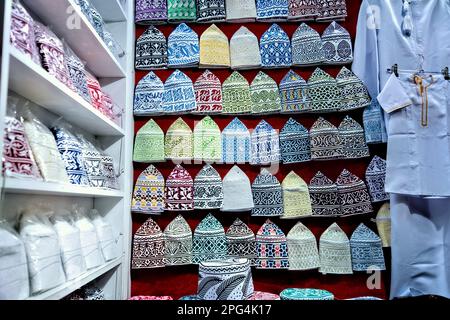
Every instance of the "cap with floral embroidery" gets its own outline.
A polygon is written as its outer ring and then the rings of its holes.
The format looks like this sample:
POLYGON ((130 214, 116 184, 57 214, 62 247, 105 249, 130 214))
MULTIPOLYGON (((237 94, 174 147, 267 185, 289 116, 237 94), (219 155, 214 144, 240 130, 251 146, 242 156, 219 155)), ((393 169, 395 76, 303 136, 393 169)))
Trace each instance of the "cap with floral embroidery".
POLYGON ((290 67, 292 64, 292 53, 291 42, 288 35, 286 33, 279 25, 273 24, 262 36, 260 40, 260 51, 263 68, 279 68, 290 67))
POLYGON ((267 169, 263 168, 252 184, 252 190, 254 205, 255 205, 252 211, 252 216, 279 216, 283 215, 284 211, 283 204, 283 195, 281 186, 277 178, 268 171, 267 169))
POLYGON ((165 261, 166 265, 184 265, 192 263, 192 231, 189 225, 185 219, 180 215, 179 215, 170 222, 167 226, 164 231, 165 245, 165 261))
POLYGON ((133 161, 138 162, 150 163, 151 162, 161 162, 165 161, 164 148, 165 145, 164 140, 164 133, 158 125, 153 119, 150 119, 137 133, 135 140, 134 149, 133 161))
POLYGON ((343 150, 343 156, 348 159, 362 158, 370 156, 368 147, 365 141, 364 131, 360 124, 353 119, 349 116, 346 116, 341 123, 338 128, 342 146, 343 150))
POLYGON ((194 89, 196 97, 197 108, 193 113, 206 114, 216 114, 221 113, 223 109, 222 100, 222 85, 218 77, 208 70, 204 70, 206 71, 198 78, 194 84, 194 89))
POLYGON ((334 20, 339 21, 343 20, 347 17, 347 13, 346 0, 317 0, 319 11, 319 15, 316 19, 316 21, 321 22, 325 22, 334 20))
POLYGON ((224 129, 222 133, 222 147, 223 163, 246 163, 250 162, 250 133, 246 126, 238 118, 234 118, 224 129))
POLYGON ((327 64, 344 64, 351 63, 353 59, 352 41, 349 32, 335 21, 333 21, 325 30, 322 36, 323 49, 325 56, 325 60, 327 64))
POLYGON ((353 274, 352 267, 350 244, 348 237, 342 229, 334 222, 320 237, 319 252, 321 265, 319 271, 323 274, 353 274))
POLYGON ((303 78, 293 71, 289 69, 289 71, 281 81, 279 86, 281 102, 281 113, 287 113, 308 112, 310 107, 309 105, 308 90, 308 86, 306 82, 303 78))
POLYGON ((134 116, 142 116, 155 115, 163 113, 163 107, 164 85, 160 78, 153 72, 150 72, 139 81, 136 87, 134 97, 134 116))
POLYGON ((194 160, 209 162, 220 162, 222 159, 222 138, 220 129, 216 122, 209 116, 207 116, 200 121, 201 122, 196 123, 193 134, 194 144, 194 160))
POLYGON ((175 122, 173 122, 166 133, 165 140, 165 155, 166 159, 178 160, 179 161, 189 160, 193 158, 193 134, 191 128, 187 124, 182 118, 178 118, 175 122))
POLYGON ((172 68, 181 67, 190 67, 197 66, 199 62, 199 53, 200 49, 199 44, 199 38, 197 34, 187 25, 184 23, 180 23, 176 28, 168 37, 168 66, 172 68))
POLYGON ((171 211, 190 211, 194 209, 193 192, 194 189, 193 180, 189 172, 180 165, 176 165, 176 166, 173 170, 168 177, 166 181, 165 191, 166 201, 166 210, 171 211))
POLYGON ((198 173, 194 180, 194 208, 202 210, 211 209, 221 209, 223 204, 223 185, 221 177, 217 171, 210 164, 206 164, 198 173))
POLYGON ((318 11, 317 0, 289 0, 288 7, 289 9, 288 20, 295 21, 305 21, 314 20, 319 15, 318 11))
POLYGON ((313 213, 313 216, 328 217, 334 217, 342 215, 340 200, 337 185, 320 171, 310 180, 309 190, 310 194, 313 213))
POLYGON ((250 86, 250 91, 252 99, 252 114, 258 114, 277 113, 280 111, 281 105, 280 97, 277 83, 269 76, 265 72, 260 71, 256 76, 250 86))
POLYGON ((322 160, 339 159, 343 157, 343 151, 342 142, 339 133, 338 129, 324 118, 320 117, 314 124, 310 130, 311 144, 311 158, 314 160, 322 160))
POLYGON ((242 76, 239 72, 235 71, 224 81, 222 89, 223 91, 223 114, 240 114, 251 113, 253 103, 251 97, 249 84, 245 77, 242 76))
POLYGON ((165 193, 164 189, 165 185, 165 181, 163 175, 159 172, 155 166, 151 165, 143 171, 139 176, 136 182, 134 189, 132 201, 132 212, 136 212, 150 214, 161 214, 165 208, 165 193))
POLYGON ((230 55, 229 42, 227 36, 213 23, 209 28, 204 31, 200 38, 200 68, 229 68, 231 64, 230 63, 230 55))
POLYGON ((298 122, 292 118, 289 119, 284 126, 281 131, 280 136, 280 142, 281 158, 284 164, 306 162, 311 160, 311 146, 309 133, 307 129, 298 122))
POLYGON ((135 68, 138 70, 142 70, 163 69, 167 67, 168 60, 167 51, 167 46, 166 39, 163 33, 154 26, 150 26, 136 41, 136 55, 135 68))
POLYGON ((278 226, 268 219, 256 234, 256 246, 257 262, 256 267, 259 269, 289 269, 288 250, 287 241, 284 233, 278 226))
POLYGON ((164 236, 158 224, 152 219, 148 218, 146 222, 142 225, 139 228, 134 235, 133 240, 132 269, 144 269, 160 267, 164 267, 165 265, 164 259, 165 251, 165 247, 164 236))
POLYGON ((198 264, 205 261, 220 259, 225 259, 227 256, 227 241, 224 229, 220 222, 211 214, 208 214, 199 224, 194 231, 193 242, 193 263, 198 264))
POLYGON ((166 0, 136 0, 136 11, 135 20, 136 24, 146 25, 151 24, 164 23, 167 19, 167 5, 166 0))
POLYGON ((373 209, 371 204, 370 197, 367 187, 363 181, 355 175, 348 171, 345 168, 335 182, 338 188, 341 206, 343 215, 346 216, 372 213, 373 209))
POLYGON ((316 239, 313 233, 304 225, 299 221, 290 231, 287 236, 287 240, 289 251, 289 270, 305 270, 316 269, 320 267, 320 262, 318 248, 316 239))
POLYGON ((325 60, 325 57, 321 38, 319 33, 305 23, 302 23, 297 29, 294 33, 292 40, 292 46, 293 64, 302 66, 303 65, 317 65, 321 63, 325 60))
POLYGON ((257 37, 247 27, 243 26, 235 32, 230 41, 230 46, 231 68, 235 70, 239 70, 254 69, 261 67, 261 56, 259 50, 259 42, 257 37))
POLYGON ((279 136, 276 130, 268 123, 263 119, 256 127, 253 131, 251 135, 251 164, 256 165, 262 165, 267 164, 276 163, 280 161, 280 157, 279 136))
POLYGON ((293 219, 298 218, 307 217, 312 215, 312 209, 311 200, 309 192, 308 186, 304 180, 292 170, 285 178, 282 183, 282 187, 284 208, 284 213, 282 218, 287 219, 293 219))

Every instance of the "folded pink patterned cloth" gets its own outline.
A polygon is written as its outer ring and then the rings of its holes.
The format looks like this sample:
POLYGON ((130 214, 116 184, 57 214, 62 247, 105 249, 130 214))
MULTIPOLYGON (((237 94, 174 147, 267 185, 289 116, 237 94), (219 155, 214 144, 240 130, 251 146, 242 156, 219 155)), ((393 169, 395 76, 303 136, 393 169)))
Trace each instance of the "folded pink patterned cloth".
POLYGON ((135 296, 133 297, 132 297, 128 300, 173 300, 173 298, 169 296, 135 296))

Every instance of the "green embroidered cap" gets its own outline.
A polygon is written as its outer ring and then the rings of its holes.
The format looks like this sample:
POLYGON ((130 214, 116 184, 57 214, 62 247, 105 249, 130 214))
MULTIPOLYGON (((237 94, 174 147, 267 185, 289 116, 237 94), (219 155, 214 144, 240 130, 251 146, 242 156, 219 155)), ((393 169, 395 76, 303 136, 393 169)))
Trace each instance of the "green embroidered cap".
POLYGON ((161 162, 165 161, 164 152, 164 133, 158 125, 153 119, 150 119, 138 132, 135 139, 133 161, 138 162, 150 163, 153 162, 161 162))
POLYGON ((214 120, 210 116, 206 116, 206 117, 196 124, 194 130, 194 159, 207 162, 218 162, 222 160, 222 140, 220 128, 214 120))
POLYGON ((279 112, 281 108, 281 103, 280 96, 277 83, 269 76, 265 72, 260 71, 256 76, 250 86, 250 91, 253 104, 252 105, 252 113, 256 114, 260 114, 275 113, 279 112))
POLYGON ((167 159, 178 160, 188 160, 192 159, 193 155, 193 151, 192 142, 193 138, 191 129, 184 120, 180 117, 170 126, 166 134, 165 141, 165 155, 167 159))
POLYGON ((223 114, 240 114, 251 113, 252 109, 252 101, 250 91, 249 83, 239 72, 235 71, 224 81, 222 89, 223 91, 223 114))

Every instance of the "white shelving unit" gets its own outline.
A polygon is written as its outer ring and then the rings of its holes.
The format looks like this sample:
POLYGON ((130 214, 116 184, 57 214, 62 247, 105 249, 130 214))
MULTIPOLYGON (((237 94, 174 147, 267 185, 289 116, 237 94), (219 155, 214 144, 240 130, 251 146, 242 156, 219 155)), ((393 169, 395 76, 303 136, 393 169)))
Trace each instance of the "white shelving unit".
MULTIPOLYGON (((123 57, 116 57, 103 42, 89 22, 72 0, 20 0, 35 18, 50 27, 60 38, 65 40, 72 49, 86 64, 88 70, 98 77, 102 87, 125 112, 122 121, 122 127, 116 124, 63 84, 10 45, 9 40, 11 17, 11 0, 5 0, 0 3, 2 22, 2 41, 0 103, 0 129, 3 134, 4 123, 3 119, 6 114, 8 92, 12 91, 35 103, 33 112, 43 119, 44 123, 61 116, 76 128, 90 137, 94 137, 104 148, 105 152, 114 158, 116 170, 123 172, 119 178, 120 190, 113 190, 49 183, 41 181, 0 178, 0 186, 3 196, 0 217, 5 216, 18 215, 22 209, 40 203, 44 203, 56 211, 76 203, 89 209, 95 208, 111 223, 120 251, 118 258, 110 262, 58 287, 31 297, 30 300, 61 299, 95 279, 103 289, 107 298, 114 299, 127 299, 130 293, 130 281, 129 268, 131 241, 131 224, 130 207, 132 188, 132 155, 134 128, 132 109, 133 99, 134 63, 134 0, 91 0, 104 18, 107 28, 119 42, 127 54, 123 57)), ((0 148, 2 148, 3 139, 0 139, 0 148)))

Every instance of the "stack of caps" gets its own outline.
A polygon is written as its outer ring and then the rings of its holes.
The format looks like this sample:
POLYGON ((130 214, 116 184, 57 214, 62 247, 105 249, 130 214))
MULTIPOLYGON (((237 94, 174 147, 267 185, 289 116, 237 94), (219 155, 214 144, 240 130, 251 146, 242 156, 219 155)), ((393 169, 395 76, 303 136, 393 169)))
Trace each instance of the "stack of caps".
POLYGON ((218 77, 208 70, 204 70, 206 71, 198 78, 194 84, 194 88, 196 99, 197 108, 195 113, 206 114, 212 114, 221 113, 223 108, 222 103, 222 85, 218 77))
POLYGON ((224 81, 223 86, 223 114, 241 114, 250 113, 252 110, 252 101, 251 97, 249 84, 245 77, 242 76, 239 72, 235 71, 224 81))
POLYGON ((168 224, 164 231, 165 245, 165 261, 166 265, 183 265, 192 263, 192 231, 189 225, 185 219, 180 215, 179 215, 168 224))
POLYGON ((346 0, 317 0, 319 11, 319 15, 315 21, 321 22, 332 21, 332 20, 339 21, 343 20, 347 17, 347 13, 346 0))
POLYGON ((297 21, 304 21, 315 20, 319 13, 318 12, 317 0, 289 0, 288 6, 289 8, 288 20, 297 21))
POLYGON ((312 209, 311 200, 309 192, 308 186, 304 180, 293 171, 292 171, 284 178, 282 185, 284 208, 284 214, 282 218, 288 219, 306 217, 312 215, 312 209))
POLYGON ((134 116, 142 116, 155 115, 163 113, 164 109, 163 108, 164 86, 163 82, 161 80, 154 72, 150 72, 139 81, 136 87, 134 97, 134 116))
POLYGON ((379 234, 382 241, 383 248, 384 247, 390 247, 391 245, 391 223, 390 208, 390 204, 386 203, 381 206, 381 207, 378 212, 376 218, 376 222, 378 233, 379 234))
POLYGON ((200 49, 199 44, 199 40, 198 36, 189 26, 184 23, 178 25, 174 31, 169 35, 168 40, 168 66, 172 68, 183 67, 193 67, 198 65, 199 61, 199 53, 200 49))
POLYGON ((363 120, 365 131, 366 142, 369 144, 380 143, 387 143, 387 136, 385 124, 381 107, 378 102, 376 98, 372 99, 372 100, 370 105, 366 107, 363 113, 363 120))
POLYGON ((283 21, 287 19, 288 15, 288 0, 256 0, 257 16, 257 21, 283 21))
POLYGON ((207 116, 195 125, 193 136, 194 142, 193 150, 194 152, 194 160, 209 162, 220 162, 222 159, 222 138, 220 128, 212 118, 207 116))
POLYGON ((160 228, 153 219, 149 218, 136 232, 133 238, 133 248, 132 269, 143 269, 148 268, 163 267, 165 264, 164 260, 165 250, 164 236, 160 228))
POLYGON ((257 246, 256 250, 257 258, 257 268, 262 269, 287 269, 289 266, 287 241, 283 232, 279 227, 269 220, 267 220, 257 233, 256 238, 256 242, 257 246))
POLYGON ((319 171, 315 176, 311 179, 309 187, 313 213, 313 216, 328 217, 333 217, 342 215, 340 200, 337 185, 331 180, 319 171))
POLYGON ((227 255, 227 241, 223 227, 217 219, 212 214, 208 214, 195 229, 193 239, 193 263, 197 264, 206 261, 218 259, 225 259, 227 255))
POLYGON ((244 26, 242 26, 239 30, 235 32, 230 41, 230 46, 231 68, 235 70, 257 69, 257 68, 261 67, 261 56, 259 50, 259 44, 258 39, 249 29, 244 26))
POLYGON ((162 130, 154 120, 150 119, 137 133, 135 140, 134 150, 133 161, 138 162, 142 162, 146 163, 153 162, 160 162, 165 160, 164 151, 164 134, 162 130))
POLYGON ((182 118, 178 118, 169 128, 166 134, 165 139, 165 155, 167 159, 169 159, 181 161, 188 160, 193 158, 193 142, 192 131, 190 128, 182 118))
POLYGON ((107 183, 105 173, 102 166, 102 155, 93 144, 82 135, 77 135, 82 148, 82 159, 85 170, 88 177, 89 181, 91 187, 103 188, 107 188, 107 183))
POLYGON ((163 212, 165 208, 165 191, 164 193, 165 183, 163 175, 157 170, 155 166, 151 165, 140 174, 136 182, 134 189, 132 201, 132 212, 137 212, 149 214, 159 214, 163 212))
POLYGON ((263 168, 252 184, 252 191, 253 195, 254 207, 252 211, 252 216, 282 216, 284 212, 283 207, 283 195, 281 186, 277 178, 273 175, 265 168, 263 168))
POLYGON ((140 70, 163 69, 167 67, 168 60, 167 53, 167 46, 166 39, 162 32, 155 27, 151 26, 137 39, 136 46, 136 54, 135 69, 140 70))
POLYGON ((102 111, 104 108, 104 94, 100 85, 99 81, 92 75, 86 71, 85 70, 86 76, 86 80, 89 92, 91 103, 92 106, 96 109, 102 111))
POLYGON ((222 132, 222 145, 223 163, 246 163, 250 162, 250 133, 247 128, 238 118, 234 118, 222 132))
POLYGON ((314 124, 310 130, 311 146, 311 156, 312 160, 327 160, 338 159, 342 158, 342 145, 341 140, 338 129, 324 118, 320 117, 314 124))
POLYGON ((320 68, 316 68, 311 76, 308 81, 308 91, 310 103, 310 112, 332 112, 339 111, 341 108, 342 95, 337 85, 337 81, 331 76, 320 68))
POLYGON ((226 20, 225 0, 197 0, 197 22, 202 23, 218 22, 222 22, 226 20))
POLYGON ((136 0, 136 9, 135 20, 136 24, 140 24, 144 25, 151 24, 164 23, 167 19, 167 7, 166 0, 136 0))
POLYGON ((251 266, 255 264, 256 252, 256 247, 255 236, 252 230, 243 222, 238 218, 237 218, 229 228, 226 233, 227 240, 228 244, 228 256, 231 258, 243 258, 247 259, 251 262, 251 266))
POLYGON ((342 97, 341 104, 341 111, 353 110, 356 109, 363 108, 371 104, 371 100, 369 95, 367 89, 360 79, 351 71, 344 66, 340 71, 336 78, 337 84, 341 92, 342 97))
POLYGON ((265 72, 260 71, 256 76, 250 86, 250 91, 253 104, 252 105, 252 114, 261 114, 276 113, 280 111, 281 105, 280 97, 277 83, 269 76, 265 72))
POLYGON ((361 223, 354 232, 351 237, 350 242, 351 249, 353 270, 356 271, 362 271, 366 272, 370 270, 386 270, 382 246, 382 242, 379 236, 362 223, 361 223))
POLYGON ((311 160, 311 144, 308 130, 295 120, 293 118, 289 118, 285 125, 282 129, 280 135, 280 141, 281 157, 284 164, 297 163, 306 162, 311 160))
POLYGON ((301 66, 306 65, 310 66, 313 65, 317 65, 321 63, 325 60, 325 57, 321 38, 318 32, 303 22, 297 29, 294 34, 292 40, 292 45, 293 65, 299 65, 301 66))
POLYGON ((338 129, 341 141, 343 157, 350 159, 362 158, 370 156, 368 147, 365 141, 364 131, 360 124, 353 119, 349 116, 346 116, 341 123, 338 129))
POLYGON ((253 200, 252 191, 249 178, 247 176, 239 167, 235 165, 230 170, 224 178, 223 181, 223 190, 224 194, 223 205, 221 211, 230 212, 235 212, 248 211, 254 209, 254 204, 253 200))
POLYGON ((165 188, 166 202, 166 210, 171 211, 189 211, 194 209, 193 192, 193 180, 188 171, 181 166, 177 165, 170 174, 167 179, 165 188))
POLYGON ((250 264, 249 260, 245 259, 228 259, 226 260, 217 260, 204 262, 200 263, 199 270, 198 293, 198 297, 204 300, 243 300, 248 298, 253 294, 254 290, 250 264))
POLYGON ((335 223, 334 223, 321 235, 319 248, 321 265, 319 271, 324 274, 352 274, 352 267, 350 246, 349 239, 341 228, 335 223))
POLYGON ((196 0, 167 0, 167 4, 168 10, 167 9, 168 21, 170 22, 193 21, 197 20, 196 4, 196 0))
POLYGON ((300 222, 298 222, 290 231, 287 236, 287 240, 289 251, 289 270, 305 270, 316 269, 320 267, 320 262, 318 248, 315 236, 309 229, 300 222))
POLYGON ((284 290, 280 294, 281 300, 334 300, 334 295, 330 292, 325 290, 317 289, 308 289, 289 288, 284 290))
POLYGON ((370 163, 366 171, 366 179, 371 197, 373 202, 377 202, 386 201, 390 199, 390 195, 385 192, 386 167, 386 160, 383 159, 377 156, 375 156, 370 163))
POLYGON ((337 179, 336 184, 339 192, 340 204, 341 202, 342 215, 345 216, 372 213, 373 209, 371 203, 369 194, 366 186, 364 182, 356 176, 347 170, 345 168, 337 179))
POLYGON ((323 49, 325 56, 325 60, 327 64, 347 64, 353 62, 353 55, 352 44, 350 35, 347 30, 337 23, 338 22, 333 21, 325 30, 322 36, 323 49))
POLYGON ((222 180, 219 174, 210 164, 206 164, 199 172, 195 178, 194 183, 194 208, 204 210, 214 209, 218 209, 222 208, 223 200, 223 187, 222 180))
POLYGON ((65 57, 68 71, 72 82, 76 92, 84 99, 91 104, 91 100, 86 78, 85 69, 83 62, 76 56, 71 49, 66 46, 65 51, 65 57))
POLYGON ((277 24, 273 24, 262 36, 260 42, 260 53, 262 62, 262 66, 266 68, 279 68, 290 67, 292 64, 292 52, 291 43, 289 37, 283 29, 277 24))
POLYGON ((246 300, 253 301, 265 301, 280 300, 280 296, 276 294, 265 292, 258 291, 254 291, 253 295, 249 298, 246 300))
POLYGON ((192 81, 188 76, 179 70, 175 70, 169 77, 166 81, 164 88, 163 107, 165 113, 173 113, 177 114, 191 111, 196 110, 196 100, 192 81))
POLYGON ((253 131, 251 135, 251 165, 262 165, 276 163, 280 162, 280 156, 279 137, 277 131, 268 123, 263 119, 256 127, 253 131))
POLYGON ((305 112, 309 111, 308 87, 306 81, 294 71, 290 70, 281 81, 279 86, 281 101, 281 113, 300 112, 305 112))
POLYGON ((229 44, 227 36, 214 24, 205 30, 200 39, 200 67, 205 68, 226 68, 230 67, 230 55, 229 44))
POLYGON ((232 23, 236 22, 242 23, 255 21, 256 17, 256 5, 254 0, 226 0, 226 20, 232 23))
MULTIPOLYGON (((103 19, 100 13, 90 4, 88 4, 90 10, 90 14, 91 20, 92 25, 101 39, 105 39, 105 24, 103 19)), ((85 1, 89 3, 90 2, 85 0, 85 1)))

